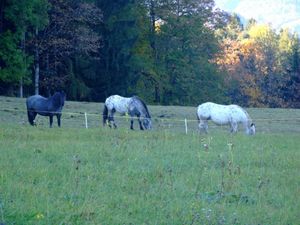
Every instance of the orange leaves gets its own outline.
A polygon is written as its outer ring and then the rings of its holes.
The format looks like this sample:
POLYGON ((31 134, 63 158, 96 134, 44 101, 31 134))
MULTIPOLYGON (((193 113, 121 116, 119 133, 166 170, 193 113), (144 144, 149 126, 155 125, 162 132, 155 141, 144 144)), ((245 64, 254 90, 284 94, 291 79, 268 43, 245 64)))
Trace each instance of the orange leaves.
POLYGON ((243 96, 241 99, 248 102, 242 102, 243 104, 247 104, 253 106, 265 106, 282 105, 280 89, 286 83, 279 77, 286 72, 283 71, 287 68, 282 66, 287 64, 288 56, 292 51, 292 36, 286 31, 284 31, 278 36, 273 29, 268 25, 252 25, 249 29, 241 31, 235 35, 235 38, 224 38, 220 44, 222 51, 216 56, 215 61, 220 70, 224 71, 226 75, 225 81, 230 85, 233 80, 235 87, 238 82, 239 91, 243 96))
MULTIPOLYGON (((218 65, 221 70, 226 71, 231 75, 228 76, 232 76, 236 78, 238 77, 235 77, 237 71, 240 64, 240 43, 236 41, 228 39, 225 39, 223 43, 221 45, 222 52, 217 55, 215 59, 215 63, 218 65)), ((229 80, 232 78, 228 77, 224 80, 229 80)))

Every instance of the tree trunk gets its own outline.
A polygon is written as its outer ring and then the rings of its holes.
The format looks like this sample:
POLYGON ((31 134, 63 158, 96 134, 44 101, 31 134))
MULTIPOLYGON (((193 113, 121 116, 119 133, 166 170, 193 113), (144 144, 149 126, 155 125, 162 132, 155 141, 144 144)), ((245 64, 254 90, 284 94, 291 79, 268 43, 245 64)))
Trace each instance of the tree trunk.
POLYGON ((150 12, 151 28, 151 34, 150 45, 154 51, 155 52, 156 52, 155 39, 156 38, 155 35, 155 24, 156 18, 154 1, 152 0, 150 3, 150 12))
MULTIPOLYGON (((6 4, 5 1, 1 1, 0 4, 0 21, 4 21, 4 10, 6 6, 4 5, 6 4)), ((0 22, 0 32, 2 35, 3 31, 3 27, 4 23, 2 22, 0 22)))
POLYGON ((50 74, 49 67, 49 55, 50 54, 46 53, 46 79, 48 80, 46 84, 46 88, 47 96, 50 97, 51 97, 51 91, 49 87, 50 74))
POLYGON ((161 103, 160 100, 160 93, 158 85, 159 84, 155 85, 155 102, 157 103, 161 103))
POLYGON ((21 77, 20 82, 19 92, 20 98, 23 98, 23 80, 21 77))
POLYGON ((21 45, 22 50, 24 59, 25 59, 25 68, 23 76, 20 78, 20 81, 19 86, 20 84, 19 90, 19 94, 20 98, 23 98, 23 77, 25 75, 26 71, 26 62, 25 47, 25 32, 23 32, 23 35, 21 45))
POLYGON ((35 84, 34 82, 35 89, 35 93, 36 95, 39 94, 39 77, 40 73, 39 60, 39 55, 38 42, 37 37, 38 39, 38 28, 36 28, 36 36, 35 53, 35 68, 34 66, 35 72, 35 84))

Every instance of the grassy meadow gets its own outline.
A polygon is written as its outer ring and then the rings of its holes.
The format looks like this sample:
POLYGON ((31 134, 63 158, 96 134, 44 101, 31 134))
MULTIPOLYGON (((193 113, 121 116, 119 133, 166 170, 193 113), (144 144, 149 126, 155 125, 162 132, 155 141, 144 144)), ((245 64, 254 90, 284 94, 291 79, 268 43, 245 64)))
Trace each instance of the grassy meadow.
POLYGON ((196 107, 150 106, 154 129, 146 132, 129 130, 129 122, 127 117, 115 118, 120 128, 110 129, 101 125, 102 103, 66 102, 62 118, 62 128, 58 128, 54 118, 54 128, 50 129, 48 118, 38 117, 36 127, 29 127, 26 116, 24 99, 0 97, 0 224, 170 224, 300 224, 300 162, 300 110, 293 109, 247 109, 256 124, 257 132, 255 136, 246 136, 242 131, 235 135, 229 134, 227 127, 218 127, 211 124, 208 135, 198 133, 195 118, 196 107), (87 112, 89 129, 85 129, 84 112, 87 112), (188 134, 185 134, 184 117, 188 122, 188 134))

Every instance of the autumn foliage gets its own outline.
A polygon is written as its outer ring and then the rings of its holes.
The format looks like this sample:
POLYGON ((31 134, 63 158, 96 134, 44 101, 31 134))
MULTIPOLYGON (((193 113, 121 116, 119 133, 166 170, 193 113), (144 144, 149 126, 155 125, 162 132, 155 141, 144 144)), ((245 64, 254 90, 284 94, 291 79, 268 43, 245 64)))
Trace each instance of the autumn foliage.
POLYGON ((278 34, 268 25, 259 25, 252 22, 245 30, 239 22, 238 17, 231 17, 231 20, 223 32, 221 38, 220 45, 222 50, 216 55, 215 61, 219 68, 224 74, 226 83, 231 100, 233 102, 248 106, 261 107, 298 107, 300 99, 299 92, 300 85, 299 80, 300 73, 299 62, 299 48, 298 37, 292 34, 287 30, 283 30, 278 34), (233 24, 239 25, 239 29, 232 29, 233 24), (235 35, 225 35, 230 34, 235 33, 235 35))

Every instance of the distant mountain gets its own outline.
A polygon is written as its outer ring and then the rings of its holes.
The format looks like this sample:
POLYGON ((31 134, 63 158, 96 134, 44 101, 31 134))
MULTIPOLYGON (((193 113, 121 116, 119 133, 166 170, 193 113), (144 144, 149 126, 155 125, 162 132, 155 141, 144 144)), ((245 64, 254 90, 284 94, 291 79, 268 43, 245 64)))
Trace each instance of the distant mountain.
POLYGON ((278 30, 287 27, 293 32, 294 31, 300 35, 300 0, 215 0, 216 7, 228 12, 235 13, 246 19, 254 18, 260 23, 266 23, 271 24, 274 29, 278 30))

